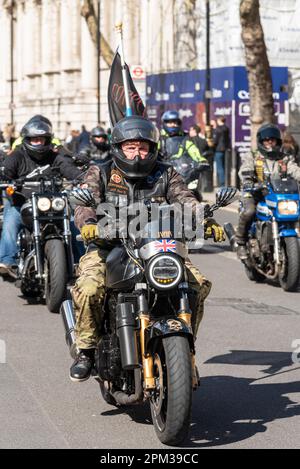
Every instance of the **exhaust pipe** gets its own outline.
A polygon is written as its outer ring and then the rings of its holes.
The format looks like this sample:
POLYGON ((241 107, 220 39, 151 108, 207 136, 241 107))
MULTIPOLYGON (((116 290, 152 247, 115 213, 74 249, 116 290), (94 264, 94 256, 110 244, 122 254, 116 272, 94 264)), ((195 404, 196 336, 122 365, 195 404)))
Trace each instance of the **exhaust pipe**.
POLYGON ((62 303, 60 310, 61 315, 63 323, 65 330, 65 334, 66 344, 68 345, 71 357, 74 359, 78 356, 78 350, 76 345, 75 328, 75 319, 72 302, 71 300, 67 300, 62 303))
POLYGON ((117 334, 119 338, 120 348, 121 352, 121 356, 122 368, 125 370, 132 370, 140 367, 139 362, 137 348, 137 340, 135 330, 135 322, 134 309, 132 304, 128 303, 119 303, 116 308, 116 316, 117 334))
POLYGON ((224 224, 224 229, 227 236, 229 240, 231 248, 235 252, 237 251, 237 247, 238 247, 235 236, 235 230, 232 224, 228 222, 224 224))
POLYGON ((135 389, 135 393, 130 395, 128 395, 125 393, 121 391, 117 391, 111 392, 111 394, 115 400, 119 405, 132 405, 137 403, 141 401, 143 394, 141 379, 141 370, 139 369, 134 369, 135 389))

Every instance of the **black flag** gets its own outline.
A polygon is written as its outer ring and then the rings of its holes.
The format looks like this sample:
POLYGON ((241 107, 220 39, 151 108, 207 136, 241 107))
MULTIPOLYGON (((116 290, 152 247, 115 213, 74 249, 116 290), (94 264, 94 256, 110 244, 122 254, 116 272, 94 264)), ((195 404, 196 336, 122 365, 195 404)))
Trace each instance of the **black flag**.
MULTIPOLYGON (((120 55, 117 50, 112 64, 111 69, 108 87, 108 103, 111 126, 114 127, 116 123, 126 116, 126 107, 125 94, 122 73, 122 68, 120 55)), ((144 104, 135 87, 128 68, 127 63, 126 66, 127 79, 129 91, 130 105, 133 115, 137 115, 146 117, 146 112, 144 104)))

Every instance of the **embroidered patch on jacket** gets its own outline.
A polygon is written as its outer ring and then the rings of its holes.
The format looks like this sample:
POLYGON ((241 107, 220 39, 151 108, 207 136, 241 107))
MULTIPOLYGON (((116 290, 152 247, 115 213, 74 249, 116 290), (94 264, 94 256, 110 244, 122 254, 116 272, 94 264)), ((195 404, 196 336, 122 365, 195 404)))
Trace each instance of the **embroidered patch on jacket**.
POLYGON ((108 189, 113 192, 115 192, 121 194, 127 194, 128 190, 127 184, 126 186, 123 176, 115 169, 111 171, 110 179, 108 185, 108 189))

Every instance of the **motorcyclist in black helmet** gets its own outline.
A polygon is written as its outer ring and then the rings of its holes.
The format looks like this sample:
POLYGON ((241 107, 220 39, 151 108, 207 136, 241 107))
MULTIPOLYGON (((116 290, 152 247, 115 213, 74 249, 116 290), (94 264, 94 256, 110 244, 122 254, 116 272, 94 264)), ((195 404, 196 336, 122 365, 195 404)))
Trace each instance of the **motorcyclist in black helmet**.
POLYGON ((160 134, 159 150, 164 160, 168 160, 172 156, 177 154, 180 146, 184 140, 187 135, 182 129, 182 121, 177 110, 167 110, 162 116, 161 120, 162 124, 162 128, 160 134))
POLYGON ((92 162, 98 164, 102 164, 108 162, 110 159, 110 146, 108 142, 108 135, 106 131, 101 127, 97 126, 90 131, 90 145, 83 147, 80 151, 76 156, 76 160, 82 162, 82 164, 87 164, 92 162))
POLYGON ((49 153, 52 149, 52 145, 51 141, 53 136, 52 131, 52 127, 47 123, 42 120, 30 122, 24 126, 21 132, 21 135, 23 139, 23 146, 26 150, 27 154, 34 160, 40 162, 45 161, 49 153))
POLYGON ((238 256, 241 260, 245 260, 249 257, 246 246, 247 238, 247 234, 256 211, 256 205, 262 199, 263 194, 257 191, 253 192, 254 184, 264 182, 267 175, 278 176, 282 173, 283 166, 287 174, 300 182, 300 169, 296 163, 284 157, 282 150, 282 142, 280 130, 275 124, 264 124, 259 129, 257 133, 257 150, 249 153, 244 157, 239 173, 243 190, 243 194, 241 199, 242 207, 240 214, 239 222, 236 234, 236 239, 238 246, 238 256))
MULTIPOLYGON (((35 115, 31 118, 29 120, 24 126, 21 131, 20 137, 16 139, 12 146, 12 151, 14 151, 18 146, 22 144, 23 140, 23 128, 24 130, 33 123, 36 122, 42 122, 48 125, 51 129, 51 134, 52 132, 52 124, 50 120, 46 117, 38 114, 39 115, 35 115)), ((51 141, 53 149, 57 151, 61 147, 61 143, 59 139, 53 135, 52 136, 51 141)))
POLYGON ((147 119, 136 117, 133 119, 125 118, 116 125, 112 134, 112 157, 115 165, 126 179, 144 178, 149 175, 157 163, 158 152, 159 130, 147 119), (139 147, 139 152, 133 149, 139 147), (146 157, 144 158, 144 153, 146 157))
MULTIPOLYGON (((32 180, 38 179, 40 175, 47 176, 53 175, 53 169, 64 178, 71 180, 81 178, 82 174, 75 164, 71 156, 65 153, 62 146, 57 152, 52 142, 53 135, 51 125, 43 119, 37 119, 26 123, 21 132, 22 142, 5 160, 3 164, 3 173, 6 179, 11 180, 16 180, 30 175, 32 180)), ((13 196, 8 202, 5 207, 2 235, 0 245, 0 274, 14 277, 14 267, 18 250, 17 241, 18 233, 21 227, 20 204, 23 202, 17 196, 13 196)))
MULTIPOLYGON (((120 120, 115 126, 112 133, 112 161, 106 165, 98 166, 90 166, 84 178, 84 186, 90 189, 95 199, 99 203, 105 202, 117 207, 132 206, 135 202, 172 203, 188 204, 196 209, 199 203, 193 194, 187 189, 181 177, 171 166, 161 162, 158 158, 159 131, 151 121, 139 116, 131 116, 120 120)), ((90 207, 77 206, 75 210, 75 223, 80 230, 84 241, 91 244, 89 251, 80 261, 79 270, 80 275, 72 291, 74 310, 76 317, 76 339, 77 347, 80 352, 70 370, 70 379, 79 382, 89 378, 94 363, 94 354, 99 338, 99 329, 98 325, 102 323, 103 315, 103 303, 105 295, 106 258, 111 246, 111 241, 106 243, 106 239, 98 231, 96 211, 90 207), (101 237, 101 244, 96 244, 101 237)), ((211 288, 211 284, 190 261, 186 260, 190 289, 195 292, 197 299, 195 308, 193 312, 194 332, 196 334, 203 315, 203 303, 211 288)), ((208 236, 213 236, 216 242, 224 240, 223 230, 213 219, 209 219, 205 225, 205 230, 208 236)))

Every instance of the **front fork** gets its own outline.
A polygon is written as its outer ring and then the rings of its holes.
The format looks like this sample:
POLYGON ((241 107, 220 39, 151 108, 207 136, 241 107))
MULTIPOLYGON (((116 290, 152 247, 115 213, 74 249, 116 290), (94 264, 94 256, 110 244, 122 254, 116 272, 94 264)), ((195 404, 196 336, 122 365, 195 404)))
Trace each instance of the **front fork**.
POLYGON ((68 269, 69 279, 73 277, 74 271, 74 259, 72 245, 72 235, 70 225, 71 214, 67 196, 64 196, 66 206, 65 209, 63 225, 64 229, 63 235, 64 243, 66 248, 67 264, 68 269))
MULTIPOLYGON (((37 278, 41 281, 44 277, 44 273, 43 258, 41 246, 41 233, 40 224, 38 220, 37 198, 33 194, 32 198, 33 216, 33 223, 34 227, 33 234, 34 238, 35 258, 35 267, 37 274, 37 278)), ((64 197, 66 205, 64 216, 63 225, 64 229, 63 234, 64 243, 66 247, 67 262, 69 275, 71 278, 73 274, 74 263, 72 247, 72 236, 70 228, 70 211, 67 198, 66 196, 64 197)))
MULTIPOLYGON (((142 290, 138 298, 139 305, 138 306, 140 325, 140 344, 142 359, 144 382, 144 389, 146 392, 155 389, 156 385, 154 373, 154 362, 153 357, 145 348, 145 332, 150 323, 150 318, 147 301, 145 296, 145 292, 142 290)), ((182 320, 192 329, 191 318, 192 315, 190 311, 188 297, 187 293, 188 285, 185 283, 179 285, 180 299, 180 308, 177 317, 182 320)), ((199 384, 199 379, 196 367, 195 358, 195 351, 192 349, 191 356, 192 382, 193 389, 197 388, 199 384)))
POLYGON ((274 216, 272 219, 272 232, 274 243, 274 259, 277 266, 279 266, 280 262, 280 239, 279 235, 278 224, 274 216))
POLYGON ((148 307, 148 303, 146 299, 144 290, 142 290, 138 298, 138 308, 140 324, 140 342, 142 361, 144 381, 144 389, 146 392, 155 388, 154 365, 153 358, 150 353, 146 353, 145 348, 145 329, 149 326, 150 322, 150 317, 148 307))
POLYGON ((33 233, 34 238, 35 258, 35 268, 37 273, 37 277, 41 282, 44 276, 43 261, 42 256, 40 238, 40 224, 38 220, 37 198, 36 198, 34 194, 33 194, 32 198, 33 220, 33 228, 34 226, 33 233))

